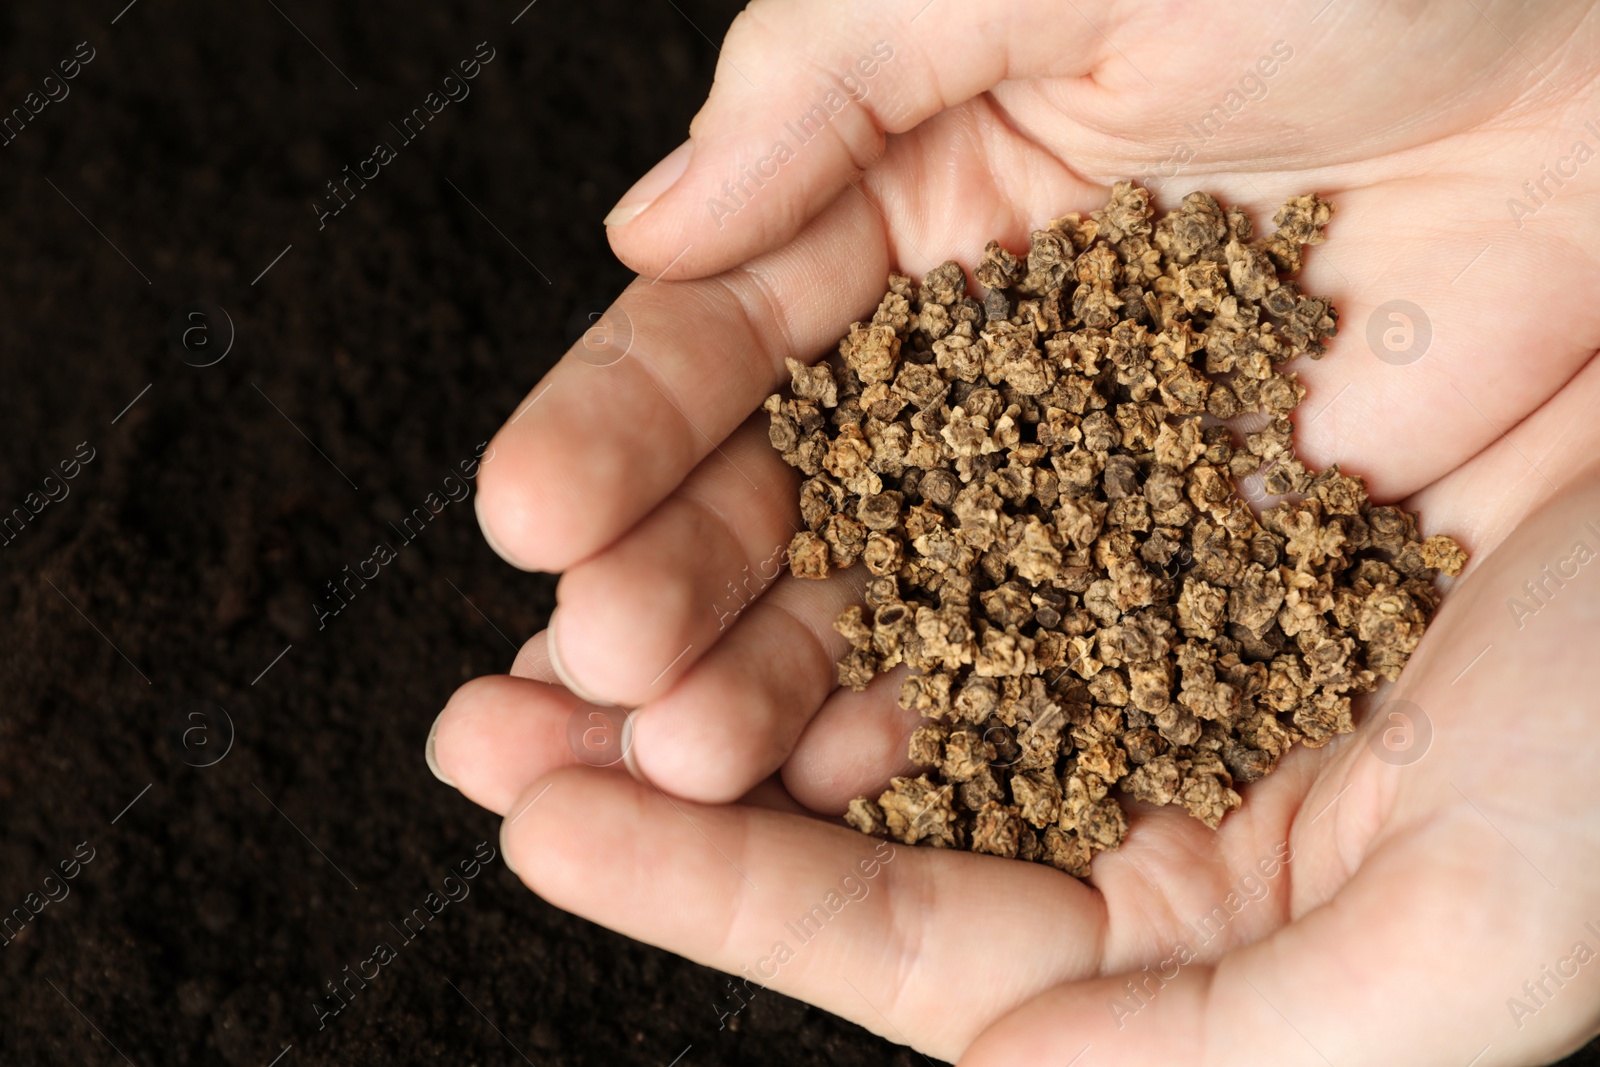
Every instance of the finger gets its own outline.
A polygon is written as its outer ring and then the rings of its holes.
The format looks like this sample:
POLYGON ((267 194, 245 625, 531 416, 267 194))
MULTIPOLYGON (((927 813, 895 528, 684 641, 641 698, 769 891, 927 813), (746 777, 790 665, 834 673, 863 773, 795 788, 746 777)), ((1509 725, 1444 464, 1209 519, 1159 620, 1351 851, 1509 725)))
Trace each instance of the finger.
POLYGON ((518 651, 509 672, 510 676, 551 684, 559 684, 559 679, 551 661, 549 649, 549 630, 540 631, 528 639, 518 651))
POLYGON ((797 477, 769 442, 765 415, 752 418, 688 476, 681 487, 616 542, 564 573, 557 588, 557 608, 550 622, 552 665, 567 687, 589 699, 638 707, 665 693, 717 644, 749 601, 756 599, 786 568, 786 550, 798 524, 797 477))
POLYGON ((706 807, 670 799, 645 783, 581 769, 561 771, 531 786, 519 804, 541 797, 500 835, 506 860, 529 887, 553 904, 618 931, 817 1005, 897 1041, 913 1040, 930 1054, 953 1057, 983 1023, 1068 975, 1086 975, 1097 969, 1102 913, 1095 891, 1052 869, 972 855, 896 846, 812 819, 744 807, 706 807), (953 977, 979 974, 984 981, 961 984, 960 1011, 952 1011, 953 977))
POLYGON ((921 713, 899 707, 898 692, 908 672, 902 667, 875 677, 864 692, 837 689, 808 725, 783 768, 783 781, 794 798, 814 811, 842 815, 851 799, 861 796, 877 797, 887 786, 890 777, 923 773, 908 757, 908 739, 922 719, 921 713))
MULTIPOLYGON (((1428 194, 1403 181, 1328 192, 1336 208, 1327 243, 1308 252, 1300 283, 1307 292, 1329 297, 1338 311, 1339 329, 1321 359, 1299 358, 1284 367, 1298 376, 1308 393, 1294 413, 1294 452, 1315 470, 1338 462, 1344 471, 1364 477, 1375 500, 1399 500, 1449 474, 1533 414, 1582 369, 1600 343, 1600 311, 1588 297, 1600 280, 1589 254, 1567 243, 1550 246, 1530 240, 1484 250, 1503 229, 1503 206, 1477 184, 1448 200, 1451 226, 1418 225, 1428 194), (1549 278, 1539 297, 1577 309, 1561 321, 1542 313, 1538 301, 1505 301, 1499 294, 1526 289, 1532 277, 1549 278)), ((1303 179, 1290 174, 1267 183, 1272 196, 1250 189, 1244 203, 1298 190, 1303 179)))
MULTIPOLYGON (((902 671, 877 680, 866 694, 835 691, 836 661, 849 645, 830 625, 842 609, 860 601, 863 575, 851 570, 820 582, 781 577, 770 591, 729 620, 729 634, 663 697, 632 713, 628 753, 635 771, 674 796, 706 803, 722 803, 741 798, 782 766, 819 707, 830 706, 840 728, 829 746, 811 745, 807 772, 788 771, 813 809, 837 815, 857 795, 880 792, 891 775, 915 772, 906 755, 906 741, 919 718, 894 704, 902 671)), ((572 763, 566 729, 575 708, 592 708, 557 685, 517 685, 507 678, 487 678, 463 686, 440 717, 437 773, 481 803, 514 794, 541 773, 572 763)), ((518 656, 512 674, 542 682, 555 682, 545 630, 528 641, 518 656)))
POLYGON ((785 356, 811 362, 837 340, 841 322, 867 315, 881 295, 888 262, 871 207, 858 197, 824 214, 792 245, 720 277, 685 283, 635 281, 606 314, 607 328, 571 349, 494 438, 492 458, 481 467, 476 508, 487 539, 506 560, 524 569, 563 570, 605 547, 650 512, 786 378, 785 356))
MULTIPOLYGON (((585 703, 560 687, 506 676, 485 676, 467 683, 454 693, 436 721, 428 742, 428 763, 436 775, 479 805, 502 815, 511 810, 513 801, 530 783, 556 769, 581 763, 572 743, 574 717, 593 713, 612 714, 585 703)), ((617 736, 604 739, 613 743, 620 758, 620 728, 617 736)), ((605 757, 606 753, 588 753, 591 764, 605 757)), ((589 726, 585 719, 579 733, 589 726)))
MULTIPOLYGON (((793 747, 794 740, 834 686, 834 661, 847 645, 829 624, 841 608, 860 599, 859 582, 848 572, 823 583, 786 579, 738 618, 741 626, 665 698, 632 713, 626 752, 634 771, 679 797, 708 803, 739 802, 799 813, 809 812, 784 789, 775 772, 793 747)), ((510 677, 491 676, 470 681, 453 695, 430 733, 426 759, 435 775, 484 807, 503 813, 527 784, 558 767, 593 761, 574 759, 572 719, 603 710, 613 723, 619 710, 596 708, 558 685, 547 655, 548 631, 541 631, 522 646, 510 677)))
POLYGON ((1600 450, 1600 428, 1593 416, 1600 407, 1600 359, 1590 359, 1576 376, 1543 406, 1471 460, 1412 497, 1406 504, 1425 516, 1430 528, 1454 534, 1474 553, 1468 571, 1476 567, 1509 536, 1530 513, 1564 487, 1581 481, 1600 450))
MULTIPOLYGON (((838 816, 856 796, 878 796, 893 776, 921 773, 908 756, 908 740, 922 717, 899 706, 896 695, 906 673, 902 668, 877 677, 864 692, 836 689, 835 661, 849 646, 830 625, 842 609, 860 601, 862 577, 852 571, 821 582, 784 578, 741 614, 722 641, 665 696, 632 712, 628 753, 636 772, 674 796, 707 804, 736 800, 777 769, 792 799, 814 812, 838 816)), ((566 730, 577 708, 594 709, 559 685, 512 684, 512 679, 491 676, 467 684, 452 697, 436 728, 437 774, 489 808, 549 769, 575 764, 566 730)), ((516 670, 540 682, 555 681, 545 650, 549 631, 532 637, 518 656, 516 670)))
MULTIPOLYGON (((1051 31, 1065 17, 1058 5, 1039 0, 984 0, 927 11, 927 0, 913 0, 867 9, 846 0, 756 0, 734 21, 725 40, 710 98, 691 126, 691 139, 631 189, 607 217, 612 246, 622 260, 646 275, 663 270, 676 256, 679 277, 710 274, 788 241, 882 153, 887 134, 902 132, 1005 81, 1085 74, 1106 60, 1105 81, 1139 77, 1099 33, 1051 31)), ((1106 3, 1079 3, 1085 24, 1107 29, 1106 3)))
POLYGON ((772 589, 730 620, 727 634, 663 697, 641 707, 632 721, 632 754, 635 766, 648 780, 673 795, 705 804, 733 801, 784 765, 806 724, 836 689, 836 661, 850 646, 832 627, 832 622, 844 608, 859 602, 865 577, 854 569, 821 582, 781 577, 772 589))

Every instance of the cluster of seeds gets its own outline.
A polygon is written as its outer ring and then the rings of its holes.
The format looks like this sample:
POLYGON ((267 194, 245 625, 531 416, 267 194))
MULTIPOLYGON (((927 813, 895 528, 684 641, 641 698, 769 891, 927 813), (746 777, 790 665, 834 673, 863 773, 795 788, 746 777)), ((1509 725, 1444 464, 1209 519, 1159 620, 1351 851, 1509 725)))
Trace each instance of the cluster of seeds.
POLYGON ((972 297, 961 265, 947 261, 920 283, 896 274, 870 322, 853 324, 835 359, 808 367, 791 360, 791 393, 768 398, 771 443, 806 476, 798 502, 805 527, 790 544, 791 572, 814 580, 860 563, 870 575, 865 605, 848 608, 834 625, 853 647, 838 663, 839 684, 862 690, 877 674, 906 665, 899 703, 924 715, 909 754, 927 773, 851 803, 846 821, 867 834, 1044 862, 1083 877, 1094 854, 1120 844, 1128 824, 1115 792, 1154 805, 1178 804, 1212 828, 1242 801, 1233 786, 1265 776, 1296 741, 1315 747, 1353 729, 1350 698, 1398 675, 1437 606, 1436 573, 1458 574, 1466 556, 1449 537, 1420 538, 1414 515, 1369 503, 1363 482, 1332 467, 1316 474, 1294 455, 1290 417, 1305 389, 1284 366, 1300 355, 1319 357, 1337 322, 1328 300, 1304 295, 1293 281, 1305 246, 1321 243, 1332 208, 1313 194, 1292 199, 1276 214, 1274 234, 1258 240, 1246 215, 1198 192, 1157 221, 1146 189, 1121 182, 1103 210, 1053 220, 1019 258, 992 241, 974 274, 983 297, 972 297), (1236 487, 1244 480, 1279 501, 1258 516, 1236 487))

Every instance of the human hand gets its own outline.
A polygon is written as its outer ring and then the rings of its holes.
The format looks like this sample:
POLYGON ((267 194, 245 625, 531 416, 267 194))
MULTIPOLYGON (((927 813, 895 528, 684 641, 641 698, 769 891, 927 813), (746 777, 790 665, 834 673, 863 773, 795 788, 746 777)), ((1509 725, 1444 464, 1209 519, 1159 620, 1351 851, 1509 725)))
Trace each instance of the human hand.
MULTIPOLYGON (((782 765, 790 793, 813 810, 832 811, 901 770, 909 721, 883 689, 831 696, 832 616, 859 596, 845 581, 806 585, 781 579, 724 631, 734 601, 721 586, 770 561, 793 527, 793 484, 756 423, 735 427, 780 378, 782 355, 809 360, 875 299, 889 261, 917 274, 937 261, 919 249, 976 249, 993 234, 1020 248, 1028 224, 1103 197, 1089 180, 1131 173, 1160 178, 1185 123, 1205 112, 1247 71, 1289 33, 1252 29, 1249 16, 1223 14, 1224 41, 1184 21, 1198 16, 1136 8, 1117 25, 1085 6, 1105 39, 1085 28, 1063 42, 1013 4, 1002 21, 970 10, 926 27, 940 13, 829 37, 822 7, 775 4, 732 36, 713 101, 697 123, 693 164, 677 185, 613 235, 619 250, 634 266, 683 278, 757 256, 715 279, 635 285, 611 313, 631 326, 633 352, 613 366, 605 345, 575 349, 495 442, 507 460, 483 472, 482 516, 506 555, 528 565, 569 568, 560 593, 561 672, 585 691, 634 706, 633 754, 652 783, 683 798, 730 801, 782 765), (762 51, 817 40, 807 71, 844 71, 894 28, 902 41, 870 82, 864 107, 845 110, 733 216, 704 209, 702 192, 728 179, 824 92, 781 57, 760 64, 762 51), (855 191, 833 196, 878 143, 878 127, 898 133, 855 191), (761 75, 766 94, 745 86, 739 68, 761 75), (1139 144, 1107 135, 1109 128, 1141 131, 1139 144), (1017 79, 973 96, 1008 70, 1017 79)), ((1390 500, 1437 482, 1421 499, 1430 528, 1462 533, 1481 556, 1546 487, 1521 464, 1523 450, 1558 479, 1573 455, 1561 423, 1593 398, 1592 373, 1573 375, 1595 349, 1595 321, 1581 295, 1595 273, 1581 241, 1589 195, 1575 182, 1514 227, 1504 199, 1548 140, 1579 129, 1589 91, 1557 100, 1523 60, 1569 89, 1589 31, 1573 7, 1497 32, 1477 15, 1426 10, 1389 46, 1362 9, 1340 5, 1312 19, 1259 98, 1207 140, 1176 193, 1198 184, 1255 209, 1311 187, 1337 202, 1336 246, 1312 257, 1306 287, 1333 296, 1348 328, 1326 362, 1300 370, 1311 393, 1297 438, 1301 455, 1368 475, 1375 497, 1390 500), (1433 317, 1432 359, 1396 366, 1362 351, 1360 328, 1396 294, 1433 317), (1465 65, 1494 73, 1463 95, 1458 65, 1393 61, 1414 40, 1454 41, 1465 65), (1540 409, 1514 436, 1466 463, 1505 427, 1540 409), (1404 75, 1406 107, 1379 100, 1404 75), (1515 379, 1498 378, 1508 359, 1519 359, 1515 379), (1347 92, 1335 101, 1324 89, 1338 78, 1347 92)), ((573 701, 534 683, 484 679, 460 693, 438 729, 438 760, 471 796, 502 809, 520 786, 572 757, 552 726, 573 701)), ((919 1047, 959 1048, 914 1035, 919 1047)))
POLYGON ((1506 203, 1547 152, 1568 154, 1595 93, 1570 93, 1595 30, 1575 5, 1495 15, 1510 41, 1467 5, 1429 4, 1404 17, 1383 5, 1349 3, 1273 16, 1278 4, 1210 12, 1183 5, 1083 6, 1084 17, 1046 5, 892 7, 865 23, 851 6, 784 1, 753 6, 731 32, 714 94, 695 124, 693 161, 678 182, 611 235, 620 254, 645 274, 530 395, 495 440, 497 460, 481 473, 480 517, 501 554, 525 567, 564 571, 552 626, 561 674, 579 692, 641 710, 633 738, 640 765, 664 789, 701 800, 729 800, 776 768, 825 692, 831 615, 856 597, 849 589, 795 590, 774 577, 795 524, 794 476, 768 445, 756 405, 784 379, 784 357, 810 362, 878 300, 890 262, 918 276, 955 249, 972 259, 990 236, 1024 248, 1029 224, 1103 202, 1106 181, 1121 174, 1160 178, 1191 125, 1249 76, 1267 93, 1232 115, 1181 174, 1156 186, 1170 206, 1196 185, 1264 214, 1288 195, 1314 188, 1337 203, 1333 243, 1310 256, 1305 288, 1334 298, 1346 329, 1325 361, 1296 367, 1309 390, 1297 435, 1302 456, 1364 474, 1375 499, 1398 500, 1449 473, 1556 393, 1600 342, 1593 257, 1594 191, 1571 180, 1516 229, 1506 203), (867 95, 842 111, 734 215, 714 218, 705 201, 761 157, 846 72, 867 95), (775 644, 804 659, 777 680, 706 662, 728 635, 753 628, 739 661, 775 644), (788 735, 720 711, 733 691, 748 705, 759 689, 788 735), (1363 344, 1369 325, 1413 327, 1412 345, 1381 359, 1363 344), (702 741, 713 735, 728 744, 732 778, 708 779, 702 741), (867 80, 856 63, 880 40, 894 51, 867 80), (1392 299, 1408 300, 1431 322, 1390 319, 1392 299), (1293 58, 1272 57, 1281 40, 1293 58))
MULTIPOLYGON (((1596 1031, 1600 784, 1590 770, 1600 745, 1591 705, 1600 674, 1590 650, 1600 624, 1594 559, 1600 547, 1600 467, 1592 467, 1489 553, 1451 594, 1387 703, 1358 732, 1319 750, 1295 749, 1272 776, 1244 787, 1247 802, 1213 834, 1177 809, 1132 805, 1131 832, 1120 850, 1096 856, 1090 886, 1037 865, 903 845, 885 857, 874 840, 791 811, 769 786, 745 803, 711 808, 678 801, 623 774, 585 768, 556 770, 570 699, 554 687, 519 679, 482 680, 456 696, 439 727, 439 761, 472 798, 506 815, 502 850, 526 883, 550 902, 625 933, 809 1001, 928 1053, 974 1065, 1139 1063, 1519 1065, 1549 1060, 1596 1031), (1542 606, 1518 619, 1505 605, 1529 580, 1543 584, 1542 606)), ((1488 454, 1492 464, 1521 463, 1518 450, 1540 455, 1538 435, 1520 431, 1488 454)), ((706 1013, 708 1032, 743 1004, 732 996, 706 1013)), ((1594 386, 1582 406, 1552 409, 1557 421, 1593 410, 1594 386)))

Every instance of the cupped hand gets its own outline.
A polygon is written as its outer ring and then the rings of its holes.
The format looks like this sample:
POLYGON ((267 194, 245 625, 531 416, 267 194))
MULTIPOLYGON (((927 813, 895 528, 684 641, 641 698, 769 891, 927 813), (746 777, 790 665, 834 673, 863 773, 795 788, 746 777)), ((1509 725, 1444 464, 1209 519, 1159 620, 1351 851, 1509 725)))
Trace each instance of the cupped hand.
MULTIPOLYGON (((707 1042, 763 985, 816 1004, 929 1054, 970 1064, 1197 1064, 1528 1065, 1572 1050, 1600 1024, 1600 781, 1591 770, 1600 748, 1594 701, 1600 675, 1592 650, 1600 625, 1600 469, 1594 466, 1562 488, 1458 583, 1403 676, 1360 730, 1320 750, 1295 750, 1270 777, 1243 787, 1246 802, 1213 833, 1175 809, 1135 808, 1123 848, 1096 856, 1089 885, 1045 867, 970 854, 888 845, 802 813, 769 784, 741 803, 711 807, 679 800, 617 771, 562 767, 568 711, 586 707, 554 686, 522 679, 483 680, 456 696, 439 727, 439 762, 472 798, 505 815, 503 853, 528 886, 558 907, 739 976, 703 1016, 707 1042), (1522 587, 1530 580, 1544 590, 1537 602, 1522 587)), ((1524 452, 1558 462, 1521 430, 1485 458, 1511 469, 1524 452)), ((1583 405, 1556 413, 1591 417, 1599 390, 1592 381, 1583 405)))
MULTIPOLYGON (((877 300, 888 266, 919 274, 953 252, 970 266, 989 236, 1021 249, 1031 224, 1100 203, 1111 178, 1142 177, 1168 208, 1194 187, 1265 215, 1286 195, 1314 189, 1338 204, 1328 246, 1313 251, 1303 281, 1338 305, 1346 328, 1323 362, 1298 368, 1310 394, 1296 422, 1301 455, 1366 475, 1377 499, 1411 498, 1430 530, 1458 534, 1479 556, 1395 692, 1432 717, 1435 747, 1421 763, 1399 769, 1370 755, 1363 736, 1289 759, 1215 835, 1169 812, 1138 812, 1124 850, 1096 859, 1092 888, 1025 865, 900 848, 850 913, 781 967, 771 983, 936 1054, 1011 1062, 1008 1042, 1059 1041, 1064 1063, 1096 1032, 1175 1051, 1297 1047, 1272 1036, 1315 1026, 1333 1063, 1365 1045, 1395 1056, 1441 1034, 1441 1013, 1470 1001, 1486 1032, 1554 948, 1519 972, 1508 955, 1582 930, 1571 903, 1595 884, 1582 843, 1587 782, 1549 772, 1595 747, 1576 713, 1590 684, 1583 661, 1546 668, 1541 659, 1593 637, 1592 596, 1550 602, 1547 642, 1512 634, 1505 602, 1563 540, 1550 516, 1597 500, 1571 479, 1595 445, 1595 198, 1574 146, 1597 102, 1586 64, 1597 37, 1591 8, 1330 3, 1206 11, 1166 4, 905 4, 865 17, 845 4, 757 3, 730 32, 713 95, 683 148, 613 211, 613 245, 643 276, 514 413, 481 476, 480 517, 501 554, 525 568, 564 569, 556 617, 519 658, 518 678, 482 679, 459 692, 437 727, 436 762, 471 798, 512 816, 506 844, 527 881, 554 902, 728 970, 756 964, 871 843, 795 812, 831 812, 902 770, 910 720, 881 683, 864 694, 833 693, 834 614, 860 597, 849 578, 802 584, 776 573, 795 520, 794 481, 748 413, 782 381, 784 357, 812 360, 877 300), (1170 959, 1181 921, 1203 915, 1285 846, 1294 856, 1270 886, 1120 1030, 1108 1003, 1127 972, 1170 959), (621 775, 572 770, 565 725, 577 699, 540 677, 630 708, 637 785, 621 775), (1524 696, 1532 669, 1557 713, 1538 715, 1524 696), (746 806, 699 808, 738 799, 781 769, 786 794, 764 785, 746 806), (1529 507, 1560 497, 1545 518, 1511 534, 1529 507), (1512 840, 1543 873, 1518 882, 1512 840), (1514 986, 1483 1002, 1475 978, 1514 986)), ((1593 985, 1542 1008, 1480 1063, 1556 1049, 1592 1024, 1593 985)))

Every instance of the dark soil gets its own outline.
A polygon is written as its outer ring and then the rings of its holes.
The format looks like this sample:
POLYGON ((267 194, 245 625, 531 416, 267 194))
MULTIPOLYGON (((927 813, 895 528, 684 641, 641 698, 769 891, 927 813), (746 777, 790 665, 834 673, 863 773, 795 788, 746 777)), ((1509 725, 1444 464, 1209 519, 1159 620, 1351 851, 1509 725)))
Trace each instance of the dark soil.
MULTIPOLYGON (((98 54, 1 154, 0 513, 10 513, 85 441, 95 457, 0 553, 7 648, 0 665, 0 911, 17 906, 83 841, 95 857, 0 955, 0 1063, 31 1064, 269 1064, 342 1064, 668 1064, 692 1045, 680 1064, 911 1062, 862 1030, 772 993, 756 998, 731 1032, 717 1029, 722 976, 560 913, 526 892, 496 860, 409 943, 395 929, 480 842, 496 843, 498 821, 430 777, 421 750, 431 719, 462 679, 507 668, 516 642, 543 626, 553 580, 512 572, 483 545, 468 501, 450 502, 409 545, 392 529, 485 440, 630 274, 610 255, 599 219, 635 176, 678 143, 711 81, 715 50, 736 5, 670 3, 537 3, 511 25, 523 2, 356 5, 167 2, 116 0, 0 9, 0 107, 12 108, 85 39, 98 54), (175 313, 196 300, 221 306, 237 331, 231 353, 213 367, 186 366, 168 340, 175 313), (390 129, 483 40, 497 50, 463 102, 451 104, 409 145, 390 129), (399 153, 324 230, 309 205, 384 139, 399 153), (399 556, 320 629, 313 602, 385 540, 399 556), (369 960, 380 941, 397 955, 319 1031, 318 995, 369 960)), ((221 345, 227 324, 213 311, 198 323, 221 345)))
POLYGON ((85 39, 96 57, 0 154, 0 516, 64 489, 0 549, 0 611, 8 622, 0 683, 0 913, 63 890, 0 953, 0 1062, 10 1064, 426 1064, 908 1064, 922 1059, 775 993, 759 995, 729 1030, 718 1030, 723 976, 552 910, 491 862, 410 941, 400 926, 499 825, 428 774, 421 751, 432 718, 462 679, 507 668, 515 643, 543 626, 554 582, 509 570, 482 544, 469 501, 451 502, 407 544, 394 528, 476 450, 629 275, 609 253, 599 219, 635 176, 678 143, 706 91, 734 2, 605 0, 525 2, 350 4, 100 0, 0 7, 0 115, 15 107, 85 39), (463 102, 450 105, 409 145, 390 130, 483 40, 497 51, 463 102), (399 154, 322 230, 311 205, 384 139, 399 154), (385 540, 399 555, 320 627, 313 604, 385 540), (325 985, 360 969, 382 942, 396 953, 334 1016, 325 985), (65 484, 44 478, 92 449, 93 458, 65 484))

